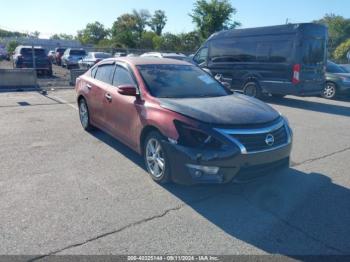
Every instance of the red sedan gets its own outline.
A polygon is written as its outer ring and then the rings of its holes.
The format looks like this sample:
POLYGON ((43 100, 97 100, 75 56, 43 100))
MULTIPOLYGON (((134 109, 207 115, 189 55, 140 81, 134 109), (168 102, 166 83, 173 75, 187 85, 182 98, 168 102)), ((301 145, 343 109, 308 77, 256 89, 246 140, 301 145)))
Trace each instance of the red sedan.
POLYGON ((110 134, 143 156, 147 170, 155 181, 162 183, 172 181, 189 184, 198 183, 226 183, 247 173, 258 173, 263 170, 289 165, 292 140, 292 133, 287 120, 271 107, 258 100, 232 92, 222 85, 207 73, 187 62, 169 59, 145 58, 113 58, 102 61, 77 79, 76 87, 80 118, 83 129, 88 130, 97 127, 110 134))

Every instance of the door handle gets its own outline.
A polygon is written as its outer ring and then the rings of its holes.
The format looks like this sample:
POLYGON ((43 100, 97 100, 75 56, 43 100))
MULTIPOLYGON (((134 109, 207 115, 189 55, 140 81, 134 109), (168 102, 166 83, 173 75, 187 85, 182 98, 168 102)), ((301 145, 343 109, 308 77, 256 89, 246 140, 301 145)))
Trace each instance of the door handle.
POLYGON ((105 97, 110 103, 112 100, 112 96, 110 94, 107 93, 106 92, 105 97))
POLYGON ((92 87, 90 84, 87 84, 86 86, 90 91, 92 87))

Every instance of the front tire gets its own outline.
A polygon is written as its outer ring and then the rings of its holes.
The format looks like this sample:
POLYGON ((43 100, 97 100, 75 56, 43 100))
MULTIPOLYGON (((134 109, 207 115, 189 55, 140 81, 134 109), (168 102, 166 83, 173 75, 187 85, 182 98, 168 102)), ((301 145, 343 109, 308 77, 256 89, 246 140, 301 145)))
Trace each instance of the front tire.
POLYGON ((261 88, 258 83, 254 82, 248 82, 244 85, 243 90, 243 94, 248 96, 260 99, 262 96, 262 92, 261 88))
POLYGON ((91 124, 90 120, 90 116, 87 104, 85 99, 83 98, 79 100, 79 113, 80 121, 84 129, 84 130, 88 131, 92 131, 93 130, 93 126, 91 124))
POLYGON ((325 85, 325 86, 322 92, 322 97, 328 99, 334 99, 336 97, 337 93, 337 88, 335 84, 331 82, 327 82, 325 85))
POLYGON ((151 178, 156 182, 160 184, 165 184, 171 182, 170 168, 169 161, 161 141, 164 139, 162 135, 159 132, 153 131, 148 134, 144 142, 144 146, 143 151, 144 159, 147 170, 151 178))

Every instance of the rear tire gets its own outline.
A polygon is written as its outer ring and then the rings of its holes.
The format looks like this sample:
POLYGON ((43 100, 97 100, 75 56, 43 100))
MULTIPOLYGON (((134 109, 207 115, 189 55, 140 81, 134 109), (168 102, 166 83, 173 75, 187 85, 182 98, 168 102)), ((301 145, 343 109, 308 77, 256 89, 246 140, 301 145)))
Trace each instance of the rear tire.
POLYGON ((165 139, 160 133, 156 131, 151 131, 147 136, 143 144, 143 153, 145 165, 150 176, 154 181, 160 184, 165 184, 171 182, 170 167, 169 161, 161 141, 165 139))
POLYGON ((326 82, 324 88, 322 92, 322 97, 326 99, 334 99, 336 97, 337 93, 337 87, 335 83, 330 82, 326 82))
POLYGON ((84 129, 84 130, 88 131, 92 131, 93 130, 93 126, 91 124, 90 119, 90 115, 87 103, 85 99, 83 98, 82 97, 79 101, 79 113, 80 121, 84 129))
POLYGON ((248 96, 260 99, 262 96, 262 92, 261 88, 257 82, 255 82, 251 81, 246 83, 243 88, 243 94, 248 96))

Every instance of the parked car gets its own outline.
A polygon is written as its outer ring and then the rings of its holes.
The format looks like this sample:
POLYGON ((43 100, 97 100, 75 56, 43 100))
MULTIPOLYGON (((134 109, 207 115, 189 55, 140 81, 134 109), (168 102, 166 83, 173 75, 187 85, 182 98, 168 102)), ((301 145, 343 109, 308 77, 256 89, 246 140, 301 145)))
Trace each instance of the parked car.
POLYGON ((149 57, 164 58, 180 60, 187 61, 189 60, 188 57, 183 54, 179 53, 167 53, 153 52, 149 52, 141 55, 141 57, 149 57))
POLYGON ((319 95, 323 89, 323 85, 325 77, 327 30, 326 26, 310 23, 303 24, 291 24, 257 28, 228 30, 219 32, 212 35, 197 52, 192 60, 201 67, 207 69, 214 75, 220 74, 225 80, 231 84, 232 89, 238 90, 242 90, 245 95, 259 98, 264 94, 272 94, 273 96, 282 97, 289 94, 293 95, 306 96, 319 95))
POLYGON ((45 49, 36 45, 33 49, 32 46, 26 46, 20 45, 15 49, 13 57, 13 67, 16 68, 34 68, 34 61, 35 63, 35 68, 37 71, 46 73, 46 74, 51 76, 52 74, 52 65, 47 55, 47 53, 45 49), (33 56, 33 52, 34 50, 34 54, 33 56))
POLYGON ((86 52, 84 49, 68 48, 66 50, 61 58, 61 63, 62 67, 67 67, 65 68, 69 69, 73 67, 78 67, 78 62, 86 56, 86 52))
POLYGON ((48 53, 48 57, 50 61, 52 64, 55 63, 55 51, 54 50, 50 50, 48 53))
POLYGON ((111 58, 112 56, 111 54, 102 52, 89 52, 88 55, 78 62, 79 66, 79 68, 84 69, 88 69, 97 63, 103 60, 104 59, 111 58))
POLYGON ((223 86, 212 77, 196 66, 187 62, 170 59, 130 58, 113 58, 102 61, 76 80, 77 99, 81 124, 85 130, 90 130, 94 127, 98 127, 118 139, 143 156, 151 178, 160 183, 172 181, 185 184, 202 183, 229 183, 233 178, 242 180, 247 179, 247 175, 264 173, 268 170, 283 166, 288 166, 292 142, 292 133, 287 120, 271 107, 263 102, 231 91, 223 86))
POLYGON ((61 66, 61 59, 63 55, 66 50, 66 48, 56 48, 55 51, 55 60, 54 60, 57 65, 61 66))
POLYGON ((339 66, 343 68, 347 71, 350 72, 350 64, 339 64, 339 66))
POLYGON ((336 97, 336 96, 345 95, 350 95, 350 72, 345 69, 345 68, 340 66, 335 63, 334 63, 330 61, 327 62, 326 73, 326 80, 322 94, 323 97, 328 99, 332 99, 336 97))
POLYGON ((114 55, 114 57, 126 57, 127 55, 127 53, 125 52, 116 52, 114 55))
POLYGON ((10 60, 10 57, 6 49, 5 48, 5 47, 0 46, 0 61, 3 60, 10 60))

